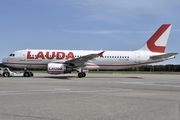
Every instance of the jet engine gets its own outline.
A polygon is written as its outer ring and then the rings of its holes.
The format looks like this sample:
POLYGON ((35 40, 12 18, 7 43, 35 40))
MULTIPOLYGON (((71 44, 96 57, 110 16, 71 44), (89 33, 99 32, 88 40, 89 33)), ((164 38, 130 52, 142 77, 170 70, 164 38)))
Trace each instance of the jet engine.
POLYGON ((47 72, 50 74, 58 74, 71 73, 73 69, 71 68, 73 67, 69 67, 65 64, 53 63, 49 63, 47 67, 47 72))

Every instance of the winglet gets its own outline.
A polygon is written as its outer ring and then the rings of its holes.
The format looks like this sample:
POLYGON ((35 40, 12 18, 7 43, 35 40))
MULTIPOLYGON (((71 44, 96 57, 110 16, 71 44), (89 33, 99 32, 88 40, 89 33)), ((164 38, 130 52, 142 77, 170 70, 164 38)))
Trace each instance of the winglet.
POLYGON ((98 54, 100 57, 103 57, 103 54, 105 51, 101 52, 98 54))

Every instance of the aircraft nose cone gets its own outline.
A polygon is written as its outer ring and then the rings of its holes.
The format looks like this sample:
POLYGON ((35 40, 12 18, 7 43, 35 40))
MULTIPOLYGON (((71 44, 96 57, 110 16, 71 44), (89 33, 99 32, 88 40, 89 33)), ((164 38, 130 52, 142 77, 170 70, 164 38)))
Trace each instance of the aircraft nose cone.
POLYGON ((2 61, 3 65, 4 64, 9 61, 5 58, 3 58, 2 61))

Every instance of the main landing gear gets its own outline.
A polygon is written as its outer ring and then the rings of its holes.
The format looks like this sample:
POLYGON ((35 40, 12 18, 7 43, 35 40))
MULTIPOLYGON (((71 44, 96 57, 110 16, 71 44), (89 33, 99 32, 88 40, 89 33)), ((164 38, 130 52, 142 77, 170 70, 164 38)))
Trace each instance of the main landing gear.
POLYGON ((81 68, 78 68, 76 69, 78 73, 78 77, 81 78, 86 76, 86 73, 82 71, 84 70, 80 67, 81 68))
POLYGON ((79 72, 78 75, 79 78, 85 77, 86 75, 86 73, 84 72, 79 72))

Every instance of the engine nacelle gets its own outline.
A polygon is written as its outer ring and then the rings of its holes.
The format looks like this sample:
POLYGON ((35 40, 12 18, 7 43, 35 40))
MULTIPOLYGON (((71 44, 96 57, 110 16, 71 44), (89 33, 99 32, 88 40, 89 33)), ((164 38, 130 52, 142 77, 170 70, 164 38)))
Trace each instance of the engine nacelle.
POLYGON ((53 63, 49 63, 47 68, 47 72, 50 74, 58 74, 71 73, 72 69, 72 68, 66 66, 66 64, 53 63))

